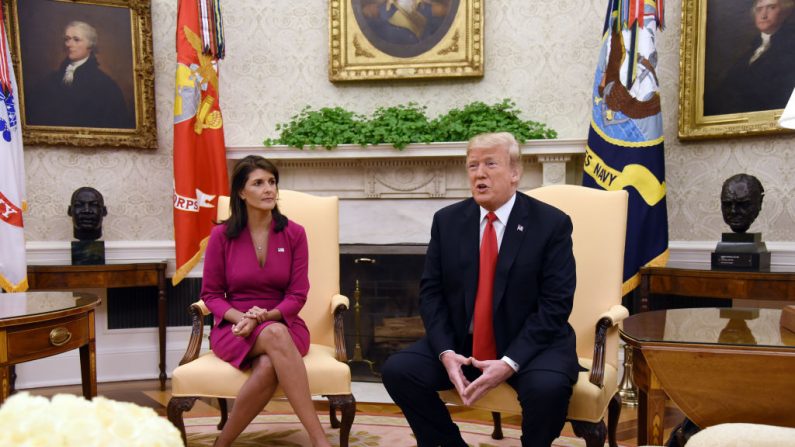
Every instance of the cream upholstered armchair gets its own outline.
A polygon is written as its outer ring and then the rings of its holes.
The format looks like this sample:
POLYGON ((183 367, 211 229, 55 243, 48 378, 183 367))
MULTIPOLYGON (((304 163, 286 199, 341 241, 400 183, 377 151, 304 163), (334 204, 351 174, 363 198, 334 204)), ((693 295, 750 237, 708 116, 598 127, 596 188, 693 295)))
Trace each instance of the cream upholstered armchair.
MULTIPOLYGON (((340 429, 340 446, 346 447, 355 413, 355 400, 351 392, 351 376, 346 357, 342 324, 342 313, 349 305, 348 298, 339 294, 339 226, 337 197, 319 197, 299 192, 281 189, 279 193, 278 205, 283 214, 305 227, 309 248, 309 276, 310 288, 307 301, 300 314, 310 330, 311 342, 308 354, 304 357, 311 394, 325 396, 329 399, 331 426, 340 429), (336 417, 336 408, 341 410, 341 423, 336 417)), ((189 307, 193 322, 193 329, 186 353, 172 375, 172 395, 167 408, 168 418, 182 433, 183 441, 186 440, 182 413, 191 409, 198 397, 218 398, 221 410, 220 430, 227 421, 226 399, 235 397, 250 373, 238 370, 209 351, 200 355, 204 318, 210 312, 201 300, 189 307)), ((275 397, 283 395, 279 387, 275 397)))
MULTIPOLYGON (((618 323, 628 316, 628 310, 622 306, 623 259, 626 227, 628 195, 626 191, 603 191, 574 185, 554 185, 531 190, 528 194, 560 209, 571 217, 573 224, 573 248, 576 265, 577 282, 572 313, 569 320, 576 333, 579 364, 588 370, 580 373, 570 401, 567 418, 572 424, 576 435, 584 438, 588 447, 604 446, 606 432, 604 417, 609 407, 609 441, 611 447, 616 447, 616 429, 621 407, 617 375, 618 353, 618 323)), ((501 439, 500 413, 522 414, 515 391, 506 384, 502 384, 475 403, 472 407, 492 412, 495 424, 493 438, 501 439)), ((463 405, 455 390, 439 392, 446 402, 463 405)))

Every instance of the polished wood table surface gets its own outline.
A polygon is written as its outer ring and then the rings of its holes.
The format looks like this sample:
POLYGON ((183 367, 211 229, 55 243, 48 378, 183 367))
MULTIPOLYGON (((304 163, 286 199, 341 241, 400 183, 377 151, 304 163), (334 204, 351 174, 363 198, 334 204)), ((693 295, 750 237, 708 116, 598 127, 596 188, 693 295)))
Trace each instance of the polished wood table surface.
POLYGON ((43 358, 79 348, 83 395, 87 400, 97 395, 96 357, 95 350, 95 309, 101 300, 96 296, 91 294, 65 292, 27 292, 4 294, 0 295, 0 404, 8 397, 11 391, 13 365, 24 362, 43 358))
POLYGON ((167 306, 166 281, 166 262, 154 262, 150 263, 110 263, 102 265, 28 265, 28 278, 29 290, 71 290, 85 288, 110 288, 156 286, 158 290, 158 324, 159 346, 159 377, 161 390, 165 390, 166 372, 166 357, 165 353, 166 339, 167 306))
POLYGON ((640 292, 640 311, 648 311, 652 294, 660 294, 708 298, 789 301, 795 301, 795 268, 784 266, 772 266, 769 270, 753 272, 730 270, 711 270, 708 265, 697 263, 670 263, 665 267, 645 267, 640 270, 641 279, 640 292))
POLYGON ((621 338, 633 348, 633 377, 638 389, 638 445, 662 445, 664 412, 666 395, 699 427, 704 428, 721 423, 735 422, 756 423, 795 427, 795 387, 793 381, 795 366, 795 334, 779 325, 781 309, 701 308, 697 309, 673 309, 639 313, 624 319, 621 338))

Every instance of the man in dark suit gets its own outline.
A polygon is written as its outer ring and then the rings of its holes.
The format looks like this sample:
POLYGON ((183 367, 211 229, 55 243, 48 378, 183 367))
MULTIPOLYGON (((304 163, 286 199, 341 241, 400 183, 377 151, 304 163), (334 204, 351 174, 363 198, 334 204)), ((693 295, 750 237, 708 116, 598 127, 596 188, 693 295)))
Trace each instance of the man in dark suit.
POLYGON ((467 446, 436 391, 455 388, 467 405, 475 402, 489 390, 505 381, 517 391, 522 410, 522 446, 547 446, 558 436, 564 424, 569 400, 579 369, 575 347, 575 333, 567 321, 572 308, 576 279, 571 237, 572 225, 570 218, 559 210, 517 191, 522 168, 518 144, 510 133, 476 135, 468 144, 466 163, 473 198, 446 207, 435 214, 420 289, 420 308, 427 335, 405 350, 392 355, 382 367, 383 382, 396 404, 401 407, 417 439, 418 446, 467 446), (489 247, 494 246, 496 260, 488 262, 489 247))

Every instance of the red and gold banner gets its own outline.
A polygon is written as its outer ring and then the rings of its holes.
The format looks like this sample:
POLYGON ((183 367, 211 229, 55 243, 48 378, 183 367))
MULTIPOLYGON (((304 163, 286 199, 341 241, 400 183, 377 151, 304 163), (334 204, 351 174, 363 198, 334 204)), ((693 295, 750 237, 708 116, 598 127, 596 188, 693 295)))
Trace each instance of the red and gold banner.
POLYGON ((218 74, 216 54, 204 54, 199 8, 201 0, 179 0, 176 36, 177 61, 176 76, 176 91, 174 105, 174 192, 173 197, 176 256, 176 271, 173 277, 173 285, 179 283, 191 270, 201 258, 211 229, 214 225, 218 195, 228 195, 228 181, 222 118, 218 97, 218 74))

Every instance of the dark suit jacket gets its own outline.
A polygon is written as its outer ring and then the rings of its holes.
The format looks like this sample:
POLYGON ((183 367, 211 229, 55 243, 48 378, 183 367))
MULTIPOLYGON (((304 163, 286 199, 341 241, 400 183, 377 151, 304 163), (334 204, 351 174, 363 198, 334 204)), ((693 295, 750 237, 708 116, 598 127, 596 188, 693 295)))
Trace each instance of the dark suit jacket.
MULTIPOLYGON (((559 210, 517 191, 515 204, 510 214, 499 250, 494 287, 494 322, 497 357, 507 356, 519 364, 520 369, 560 371, 575 381, 579 370, 577 359, 575 333, 567 321, 572 309, 576 277, 571 237, 572 225, 570 218, 559 210)), ((439 210, 434 216, 420 292, 420 308, 429 343, 437 354, 449 349, 469 356, 465 347, 473 315, 479 268, 479 207, 473 199, 468 199, 439 210)))

